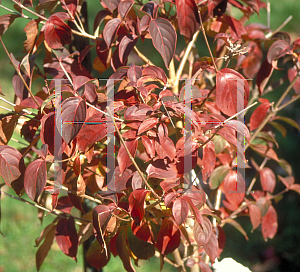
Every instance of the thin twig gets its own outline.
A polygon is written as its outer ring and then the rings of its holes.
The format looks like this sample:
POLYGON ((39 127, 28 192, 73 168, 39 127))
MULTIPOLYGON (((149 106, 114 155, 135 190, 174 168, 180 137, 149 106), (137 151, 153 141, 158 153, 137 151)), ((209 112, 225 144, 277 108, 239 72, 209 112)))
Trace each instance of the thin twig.
POLYGON ((176 94, 178 94, 178 91, 179 79, 181 76, 185 65, 189 55, 192 49, 194 44, 196 41, 200 31, 198 30, 194 35, 192 40, 189 43, 186 49, 183 57, 182 58, 178 68, 174 82, 172 82, 173 88, 173 92, 176 94))
POLYGON ((146 63, 147 63, 152 66, 155 66, 149 59, 138 50, 136 46, 133 48, 133 51, 146 63))
MULTIPOLYGON (((9 197, 25 203, 32 206, 37 207, 35 208, 41 209, 48 212, 49 213, 54 214, 54 215, 59 217, 66 218, 70 217, 70 215, 63 212, 59 210, 53 209, 55 210, 51 210, 45 207, 41 206, 37 204, 26 200, 22 198, 11 195, 1 190, 1 194, 3 194, 9 197)), ((82 225, 82 223, 77 221, 81 221, 90 223, 91 221, 84 219, 72 216, 74 219, 79 220, 74 222, 77 223, 75 224, 82 225)))
POLYGON ((259 168, 258 172, 256 174, 253 178, 246 193, 248 195, 250 194, 253 187, 257 179, 257 178, 259 171, 263 169, 268 160, 268 159, 269 158, 265 157, 262 163, 259 168))
POLYGON ((269 32, 266 36, 266 38, 270 38, 273 34, 279 32, 283 27, 289 23, 289 21, 294 17, 290 15, 275 31, 269 32))
POLYGON ((113 117, 109 109, 109 107, 107 107, 108 114, 109 114, 113 122, 120 139, 122 144, 124 147, 130 159, 137 170, 143 181, 146 185, 148 188, 153 194, 157 199, 161 199, 161 198, 154 190, 150 185, 148 182, 145 178, 142 172, 136 163, 130 152, 127 147, 123 138, 118 128, 114 118, 113 117))
POLYGON ((45 17, 33 11, 26 7, 21 3, 15 0, 12 0, 12 2, 13 2, 23 9, 40 18, 45 21, 49 20, 45 17))

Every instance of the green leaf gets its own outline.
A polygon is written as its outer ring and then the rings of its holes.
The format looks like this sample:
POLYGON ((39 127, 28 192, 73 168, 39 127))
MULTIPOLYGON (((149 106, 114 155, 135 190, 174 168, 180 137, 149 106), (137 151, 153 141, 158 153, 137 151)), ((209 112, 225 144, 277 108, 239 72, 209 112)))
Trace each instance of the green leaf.
POLYGON ((221 183, 224 179, 228 173, 230 169, 230 167, 226 165, 222 165, 214 169, 213 173, 211 175, 209 180, 209 184, 211 189, 215 189, 218 188, 221 183))
POLYGON ((298 130, 299 131, 300 131, 300 127, 298 123, 290 118, 281 116, 274 117, 276 118, 274 119, 279 120, 284 122, 292 126, 298 130))

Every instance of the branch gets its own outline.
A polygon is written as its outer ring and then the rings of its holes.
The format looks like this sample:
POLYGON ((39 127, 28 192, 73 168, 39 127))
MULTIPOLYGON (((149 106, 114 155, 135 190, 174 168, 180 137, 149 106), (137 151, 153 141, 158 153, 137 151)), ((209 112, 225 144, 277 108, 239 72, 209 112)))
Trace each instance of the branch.
POLYGON ((134 46, 133 51, 146 63, 147 63, 152 66, 155 66, 147 57, 138 50, 136 46, 134 46))

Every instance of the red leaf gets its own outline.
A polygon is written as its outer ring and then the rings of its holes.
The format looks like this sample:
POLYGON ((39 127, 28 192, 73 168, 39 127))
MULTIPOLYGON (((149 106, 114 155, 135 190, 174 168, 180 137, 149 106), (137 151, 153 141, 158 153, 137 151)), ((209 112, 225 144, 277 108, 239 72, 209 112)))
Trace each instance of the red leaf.
POLYGON ((20 15, 12 14, 7 14, 0 16, 0 38, 3 35, 8 28, 13 22, 16 18, 20 17, 20 15))
POLYGON ((111 19, 105 26, 103 32, 103 37, 106 43, 108 48, 110 48, 112 43, 114 40, 117 34, 117 32, 122 22, 121 19, 117 18, 113 18, 115 19, 111 19))
POLYGON ((200 247, 208 243, 213 232, 212 229, 212 225, 209 219, 205 216, 203 216, 203 223, 201 224, 199 224, 195 219, 194 223, 193 232, 195 240, 197 243, 199 247, 200 247))
POLYGON ((162 225, 157 235, 156 246, 158 250, 162 255, 166 255, 173 252, 180 244, 180 232, 178 228, 174 223, 167 218, 166 217, 163 221, 162 225))
POLYGON ((70 214, 72 209, 74 206, 70 200, 71 199, 67 196, 63 196, 59 198, 57 204, 56 209, 62 211, 62 212, 70 214))
POLYGON ((120 2, 120 0, 102 0, 102 1, 110 11, 112 14, 113 12, 118 6, 120 2))
POLYGON ((56 13, 52 15, 51 15, 47 21, 46 21, 44 33, 47 44, 53 49, 58 49, 62 47, 66 44, 72 43, 71 42, 71 28, 63 21, 64 20, 57 15, 60 15, 56 13))
MULTIPOLYGON (((120 61, 121 63, 125 63, 130 53, 136 44, 138 40, 138 38, 136 35, 132 34, 133 35, 125 35, 120 42, 119 47, 119 55, 120 61)), ((123 1, 120 3, 128 2, 130 1, 123 1)))
POLYGON ((238 39, 242 37, 241 36, 247 33, 242 23, 238 20, 230 16, 223 14, 224 19, 227 21, 230 27, 231 34, 234 39, 238 39))
POLYGON ((230 120, 224 124, 224 128, 230 128, 237 131, 239 134, 244 135, 244 136, 249 143, 250 139, 250 133, 247 127, 243 122, 236 120, 230 120))
POLYGON ((216 158, 214 145, 212 141, 209 141, 203 148, 202 170, 202 172, 203 182, 206 183, 206 181, 208 178, 212 173, 215 167, 216 162, 216 158))
POLYGON ((151 177, 156 178, 164 179, 165 178, 176 178, 177 176, 177 171, 176 167, 173 163, 169 163, 166 161, 162 159, 158 159, 156 160, 155 160, 151 163, 148 166, 146 170, 147 173, 149 178, 151 177))
POLYGON ((166 178, 168 179, 164 179, 160 184, 161 188, 166 192, 175 187, 179 185, 180 184, 180 180, 177 178, 166 178))
POLYGON ((81 128, 86 117, 86 107, 85 100, 79 97, 70 97, 65 100, 62 104, 62 109, 61 118, 63 123, 62 124, 62 136, 66 143, 69 144, 76 136, 79 132, 81 128))
POLYGON ((225 68, 217 72, 216 83, 216 103, 219 109, 226 115, 231 116, 237 113, 237 108, 238 106, 243 108, 247 106, 249 98, 249 87, 248 83, 241 74, 229 68, 225 68), (239 85, 238 80, 242 80, 244 83, 244 88, 238 88, 239 85))
POLYGON ((34 46, 39 29, 38 31, 38 24, 37 20, 32 20, 24 27, 23 31, 26 33, 27 39, 23 44, 25 51, 29 53, 30 52, 31 52, 34 46))
POLYGON ((20 167, 20 160, 22 159, 22 155, 19 151, 14 148, 10 146, 5 145, 1 145, 3 146, 0 146, 0 173, 4 180, 7 185, 10 186, 13 181, 17 179, 21 176, 20 167))
POLYGON ((262 94, 267 83, 272 74, 274 69, 272 65, 269 63, 267 59, 265 59, 260 68, 257 74, 257 78, 256 83, 258 87, 260 94, 262 94))
MULTIPOLYGON (((295 66, 291 68, 288 71, 288 78, 291 83, 295 78, 297 75, 297 69, 295 66)), ((300 79, 298 78, 293 86, 293 88, 296 94, 299 94, 300 92, 300 79)))
POLYGON ((136 190, 132 191, 128 199, 129 205, 129 209, 131 216, 133 219, 136 225, 139 226, 141 221, 143 218, 145 213, 144 206, 145 199, 147 195, 149 192, 149 190, 141 189, 136 190))
MULTIPOLYGON (((117 157, 118 162, 120 171, 122 174, 125 170, 125 169, 129 167, 132 163, 132 162, 123 144, 122 144, 119 150, 117 157)), ((125 141, 126 146, 130 153, 133 158, 135 157, 135 155, 137 148, 138 142, 138 138, 134 139, 125 141)))
POLYGON ((172 211, 174 218, 176 222, 179 226, 184 223, 188 215, 189 211, 189 207, 188 203, 182 198, 180 197, 176 199, 173 204, 172 211))
POLYGON ((194 33, 198 30, 200 26, 200 22, 197 5, 196 5, 194 0, 176 0, 175 2, 177 11, 178 25, 180 30, 180 34, 183 35, 190 40, 191 39, 193 38, 194 33))
POLYGON ((275 235, 277 231, 278 226, 277 217, 277 213, 273 206, 271 204, 270 206, 267 213, 262 217, 262 233, 265 240, 269 239, 268 238, 272 239, 275 235))
POLYGON ((273 193, 276 183, 276 178, 274 173, 270 168, 266 167, 263 168, 263 169, 259 171, 261 184, 264 191, 268 191, 272 193, 273 193))
POLYGON ((26 192, 30 199, 34 201, 36 201, 38 197, 42 192, 43 191, 46 184, 47 178, 47 173, 46 164, 45 160, 41 159, 37 159, 29 164, 26 169, 24 179, 24 187, 26 192))
MULTIPOLYGON (((37 109, 39 108, 35 102, 32 97, 29 97, 27 98, 23 100, 22 100, 20 104, 15 106, 15 110, 17 111, 21 111, 23 109, 28 108, 32 108, 37 109)), ((39 97, 35 96, 35 98, 39 105, 42 105, 43 101, 44 100, 39 97)))
POLYGON ((143 144, 146 150, 146 151, 150 157, 151 158, 153 158, 155 155, 155 144, 154 140, 146 136, 142 135, 141 137, 142 141, 143 144))
POLYGON ((78 1, 80 0, 63 0, 64 3, 65 1, 66 6, 62 3, 61 4, 63 9, 67 10, 68 9, 71 13, 74 17, 75 16, 78 4, 78 1), (67 8, 65 7, 67 6, 67 8))
POLYGON ((224 180, 224 189, 226 198, 231 204, 238 205, 243 201, 245 194, 245 183, 244 179, 241 174, 242 173, 232 170, 230 170, 230 171, 227 175, 224 180))
POLYGON ((295 178, 293 176, 283 177, 279 175, 278 176, 278 177, 283 183, 287 188, 291 188, 289 187, 294 184, 295 180, 295 178))
POLYGON ((259 14, 259 10, 260 6, 259 4, 260 0, 241 0, 248 5, 250 7, 258 14, 259 14))
POLYGON ((254 78, 260 68, 261 62, 263 55, 262 51, 255 41, 250 44, 251 51, 247 54, 249 55, 244 59, 242 64, 244 75, 249 78, 254 78))
POLYGON ((293 184, 288 188, 295 191, 300 194, 300 184, 293 184))
POLYGON ((80 151, 84 151, 90 146, 96 142, 99 141, 104 138, 107 134, 107 126, 105 122, 106 121, 102 119, 103 114, 95 109, 90 107, 87 110, 86 118, 84 123, 76 137, 77 141, 77 146, 80 151))
POLYGON ((139 135, 148 130, 152 128, 158 124, 159 122, 158 118, 154 117, 152 117, 143 121, 138 129, 138 135, 139 135))
POLYGON ((261 213, 260 208, 253 204, 249 204, 251 205, 248 205, 249 211, 250 220, 252 225, 252 231, 258 227, 260 225, 261 221, 261 213))
POLYGON ((267 114, 269 107, 270 109, 271 104, 269 103, 264 103, 260 105, 255 109, 250 118, 250 131, 252 131, 259 127, 259 126, 265 118, 267 114))
POLYGON ((56 240, 58 245, 63 253, 77 261, 76 257, 77 253, 78 245, 78 237, 77 232, 75 226, 75 222, 73 218, 74 217, 69 217, 69 219, 60 219, 57 224, 55 234, 56 240))
POLYGON ((131 225, 132 231, 134 235, 140 239, 150 243, 152 242, 152 237, 151 232, 149 226, 147 222, 143 222, 140 226, 136 226, 136 225, 133 220, 131 223, 131 225))
MULTIPOLYGON (((14 130, 19 118, 19 114, 15 114, 13 115, 6 116, 0 119, 0 145, 7 145, 13 134, 14 130)), ((21 133, 22 135, 22 131, 21 129, 21 133)))
POLYGON ((175 30, 171 23, 167 20, 162 18, 158 18, 156 19, 151 21, 150 24, 149 31, 152 38, 152 41, 154 46, 163 58, 165 65, 168 69, 170 63, 174 55, 177 39, 176 31, 175 30))

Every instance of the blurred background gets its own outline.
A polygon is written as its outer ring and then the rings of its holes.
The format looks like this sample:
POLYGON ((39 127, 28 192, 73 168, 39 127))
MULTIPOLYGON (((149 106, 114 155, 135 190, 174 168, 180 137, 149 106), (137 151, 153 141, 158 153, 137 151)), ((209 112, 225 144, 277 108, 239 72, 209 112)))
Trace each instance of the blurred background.
MULTIPOLYGON (((300 271, 300 195, 293 191, 285 194, 278 203, 273 203, 278 213, 278 232, 274 239, 264 242, 260 228, 251 233, 251 225, 248 217, 242 217, 237 220, 245 229, 249 238, 249 242, 235 229, 231 226, 226 225, 224 229, 227 235, 226 246, 220 258, 231 257, 256 272, 271 272, 300 271)), ((1 231, 4 235, 0 235, 0 272, 5 271, 36 271, 35 264, 35 254, 37 250, 35 240, 46 226, 55 219, 53 215, 46 216, 41 224, 37 216, 37 209, 6 196, 1 196, 1 231)), ((271 30, 278 28, 290 15, 294 18, 281 30, 288 32, 291 36, 293 41, 300 36, 300 9, 299 0, 282 1, 278 0, 271 0, 271 13, 270 20, 271 30)), ((300 133, 294 128, 286 124, 287 135, 284 139, 281 134, 276 132, 276 138, 279 144, 278 157, 283 158, 292 165, 296 182, 300 184, 300 158, 299 154, 300 146, 300 133)), ((62 253, 56 243, 54 243, 42 266, 40 271, 83 271, 82 247, 79 248, 77 263, 62 253)), ((23 30, 28 21, 18 18, 3 36, 3 40, 9 51, 13 53, 16 58, 24 56, 22 43, 26 36, 23 30)), ((6 100, 13 102, 14 96, 12 84, 13 69, 1 45, 0 50, 0 84, 6 100)), ((151 60, 157 65, 163 67, 161 58, 153 48, 150 40, 146 40, 144 45, 140 41, 138 47, 143 54, 153 56, 151 60)), ((279 115, 290 117, 300 123, 300 100, 282 111, 279 115)), ((94 19, 100 8, 99 1, 88 1, 89 27, 91 34, 94 19)), ((154 258, 149 262, 143 261, 137 271, 148 271, 159 270, 159 260, 154 258)), ((118 257, 111 257, 110 264, 102 271, 123 271, 123 267, 118 257)), ((274 91, 264 96, 272 102, 276 100, 288 85, 287 81, 274 91)), ((19 136, 17 128, 12 139, 9 143, 11 146, 18 147, 27 142, 19 136)), ((260 18, 256 15, 251 18, 250 22, 260 22, 267 25, 267 10, 261 10, 260 18)), ((197 43, 197 47, 200 56, 209 56, 201 38, 197 43)), ((286 75, 286 69, 275 72, 270 81, 271 83, 286 75)), ((37 80, 34 84, 33 90, 40 91, 44 81, 37 80)), ((13 3, 9 0, 3 0, 2 5, 12 9, 13 3)), ((270 162, 266 165, 270 167, 276 172, 278 167, 277 163, 270 162)), ((274 193, 284 190, 284 186, 278 182, 274 193)), ((166 263, 163 271, 176 271, 166 263)), ((0 101, 0 105, 13 110, 12 106, 0 101)), ((5 186, 5 191, 12 195, 16 194, 5 186)), ((113 71, 109 70, 106 74, 102 74, 100 77, 105 78, 113 71)), ((0 7, 0 15, 9 13, 0 7)), ((41 64, 44 57, 42 53, 37 62, 41 64)), ((179 47, 183 45, 183 39, 178 40, 179 47)), ((237 16, 241 16, 237 11, 233 10, 237 16)), ((6 113, 4 110, 0 109, 0 113, 6 113)), ((286 63, 288 68, 292 63, 286 63)), ((99 77, 99 73, 93 76, 99 77)), ((0 178, 2 184, 4 179, 0 178)), ((92 59, 96 56, 92 55, 92 59)))

